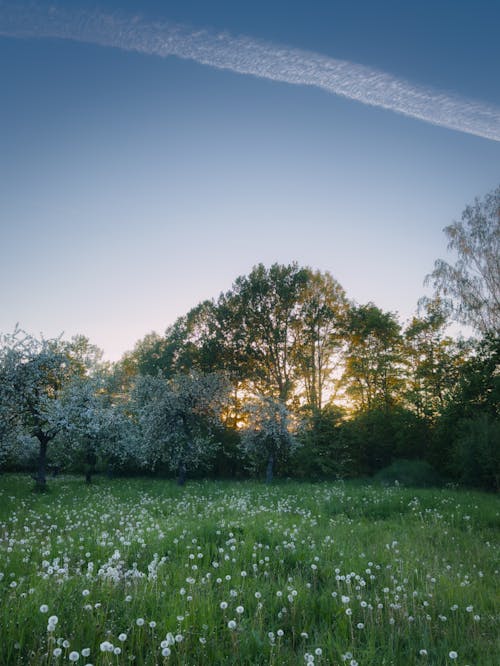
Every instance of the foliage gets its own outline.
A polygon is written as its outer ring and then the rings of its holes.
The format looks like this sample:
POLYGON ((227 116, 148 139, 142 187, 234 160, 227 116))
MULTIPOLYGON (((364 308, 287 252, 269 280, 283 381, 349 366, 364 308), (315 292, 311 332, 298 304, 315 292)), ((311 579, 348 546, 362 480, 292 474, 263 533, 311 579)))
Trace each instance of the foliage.
POLYGON ((427 423, 412 412, 401 407, 395 407, 389 410, 377 408, 357 413, 349 420, 342 424, 340 436, 348 450, 351 460, 351 472, 352 476, 361 475, 370 475, 387 466, 396 458, 421 458, 426 454, 430 435, 427 423))
POLYGON ((500 490, 500 421, 489 414, 483 412, 472 418, 464 419, 460 421, 458 432, 455 443, 454 458, 455 471, 460 481, 464 484, 498 491, 500 490))
POLYGON ((413 317, 404 334, 407 380, 405 392, 405 399, 418 415, 434 422, 453 398, 455 388, 460 377, 461 368, 467 357, 469 350, 466 343, 454 340, 445 333, 448 322, 442 303, 439 299, 432 300, 422 299, 421 304, 423 314, 413 317))
POLYGON ((291 475, 300 478, 316 479, 333 478, 343 478, 352 474, 352 464, 351 453, 347 445, 346 438, 342 437, 342 419, 345 413, 334 405, 330 404, 303 419, 298 434, 298 438, 302 445, 294 451, 290 464, 291 475))
POLYGON ((351 308, 348 321, 346 362, 343 380, 347 387, 347 392, 358 410, 370 410, 377 407, 388 409, 397 401, 397 395, 403 385, 402 370, 402 341, 399 324, 392 313, 382 311, 370 302, 369 304, 351 308))
POLYGON ((373 479, 385 485, 401 485, 418 488, 423 487, 434 487, 442 485, 442 480, 432 466, 427 462, 423 460, 406 460, 402 459, 395 461, 385 468, 376 473, 373 479))

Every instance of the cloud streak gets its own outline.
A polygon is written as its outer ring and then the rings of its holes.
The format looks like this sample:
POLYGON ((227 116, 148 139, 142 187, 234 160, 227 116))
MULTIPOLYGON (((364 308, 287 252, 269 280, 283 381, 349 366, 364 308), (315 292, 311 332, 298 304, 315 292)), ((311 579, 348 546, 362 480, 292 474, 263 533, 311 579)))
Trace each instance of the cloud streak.
POLYGON ((23 38, 56 38, 98 45, 163 57, 173 56, 216 68, 290 84, 312 86, 364 104, 382 108, 439 126, 500 142, 500 108, 417 85, 369 67, 302 50, 274 45, 251 38, 188 28, 170 23, 145 21, 141 18, 69 10, 58 7, 43 8, 22 3, 0 3, 0 35, 23 38))

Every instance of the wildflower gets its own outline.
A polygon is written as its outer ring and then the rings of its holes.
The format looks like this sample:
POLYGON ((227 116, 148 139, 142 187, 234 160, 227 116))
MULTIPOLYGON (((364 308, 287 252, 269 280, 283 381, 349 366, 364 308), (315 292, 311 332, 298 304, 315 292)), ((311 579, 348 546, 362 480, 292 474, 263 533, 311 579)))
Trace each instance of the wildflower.
POLYGON ((48 605, 44 604, 42 604, 39 609, 41 613, 47 613, 49 609, 48 605))
POLYGON ((318 648, 315 649, 315 653, 317 656, 321 656, 322 654, 322 649, 318 647, 318 648))
POLYGON ((235 609, 238 614, 242 614, 244 611, 244 607, 242 606, 237 606, 236 609, 235 609))
POLYGON ((117 646, 117 647, 114 648, 113 652, 116 656, 117 655, 121 654, 121 648, 117 646))
POLYGON ((48 623, 55 626, 58 622, 58 617, 55 615, 53 615, 48 618, 48 623))
POLYGON ((78 660, 80 656, 78 652, 77 651, 73 651, 69 653, 68 657, 69 661, 74 662, 78 661, 78 660))
POLYGON ((120 642, 124 642, 127 638, 127 634, 125 633, 120 633, 118 637, 118 639, 120 642))
POLYGON ((100 644, 100 648, 101 652, 112 652, 114 647, 113 644, 108 641, 105 641, 100 644))
POLYGON ((224 601, 223 600, 220 604, 220 608, 223 610, 226 610, 228 606, 228 603, 224 601))
POLYGON ((427 656, 428 654, 427 650, 426 649, 422 649, 419 651, 419 655, 422 656, 427 656))
POLYGON ((171 652, 170 648, 168 647, 164 647, 162 650, 162 656, 166 657, 170 656, 171 652))
POLYGON ((156 627, 156 622, 154 621, 150 621, 149 623, 149 627, 153 629, 156 627))
POLYGON ((53 656, 55 657, 59 657, 62 653, 62 649, 59 647, 58 647, 53 650, 53 656))
POLYGON ((136 621, 136 625, 139 626, 143 626, 145 622, 143 618, 137 618, 136 621))
POLYGON ((84 596, 85 597, 90 595, 90 591, 88 589, 84 589, 82 592, 82 596, 84 596))
POLYGON ((82 656, 86 657, 90 655, 90 648, 83 648, 81 652, 82 656))
POLYGON ((227 625, 230 630, 234 630, 235 629, 237 625, 235 620, 230 620, 227 624, 227 625))
POLYGON ((450 651, 448 655, 450 659, 454 660, 457 659, 458 655, 459 654, 455 651, 450 651))

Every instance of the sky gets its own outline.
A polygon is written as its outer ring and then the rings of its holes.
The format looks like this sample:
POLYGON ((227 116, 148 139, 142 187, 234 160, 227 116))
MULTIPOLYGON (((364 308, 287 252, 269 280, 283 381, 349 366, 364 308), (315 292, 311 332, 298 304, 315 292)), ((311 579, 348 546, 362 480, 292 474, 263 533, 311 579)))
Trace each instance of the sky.
POLYGON ((114 361, 152 329, 160 333, 197 303, 229 289, 237 276, 248 274, 254 265, 293 262, 331 273, 356 303, 373 303, 407 321, 426 292, 422 282, 438 257, 451 260, 443 228, 460 217, 464 207, 500 184, 500 39, 500 3, 496 0, 437 0, 422 2, 395 0, 252 1, 70 0, 63 2, 0 0, 0 332, 11 332, 17 324, 35 335, 84 334, 114 361))

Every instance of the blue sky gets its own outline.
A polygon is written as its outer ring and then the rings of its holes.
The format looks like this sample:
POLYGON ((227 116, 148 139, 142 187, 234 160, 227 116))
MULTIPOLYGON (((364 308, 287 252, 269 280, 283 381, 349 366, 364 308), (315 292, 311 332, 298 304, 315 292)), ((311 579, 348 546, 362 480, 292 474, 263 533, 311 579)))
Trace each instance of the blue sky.
POLYGON ((459 217, 465 205, 500 183, 500 142, 341 97, 311 85, 294 85, 174 57, 103 46, 92 42, 41 36, 51 4, 65 10, 58 31, 88 26, 88 17, 109 15, 131 27, 136 16, 146 31, 181 24, 182 39, 189 42, 194 31, 205 30, 209 45, 223 33, 237 62, 240 36, 292 55, 303 51, 366 66, 368 93, 375 70, 413 87, 452 97, 459 116, 463 107, 474 125, 476 108, 493 110, 493 130, 499 134, 500 85, 498 81, 500 5, 496 0, 415 2, 188 2, 77 1, 62 3, 0 1, 0 237, 1 331, 11 331, 17 322, 32 333, 51 335, 84 333, 114 360, 152 329, 160 332, 198 302, 229 288, 236 277, 249 272, 254 264, 293 261, 331 272, 358 303, 371 301, 408 319, 424 291, 422 283, 437 257, 447 257, 443 227, 459 217))

